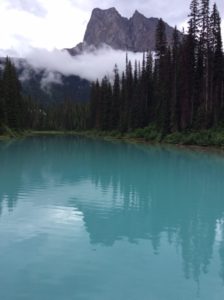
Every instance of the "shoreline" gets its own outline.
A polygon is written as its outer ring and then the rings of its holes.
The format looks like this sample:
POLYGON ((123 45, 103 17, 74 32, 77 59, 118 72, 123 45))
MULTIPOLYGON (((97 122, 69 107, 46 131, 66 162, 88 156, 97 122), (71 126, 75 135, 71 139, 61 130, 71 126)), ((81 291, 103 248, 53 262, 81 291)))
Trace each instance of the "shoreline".
MULTIPOLYGON (((113 141, 121 141, 134 144, 140 144, 158 146, 172 147, 182 149, 186 149, 194 151, 198 151, 214 153, 215 152, 220 154, 224 154, 224 145, 219 145, 213 144, 207 145, 178 143, 172 142, 167 141, 167 137, 163 140, 160 141, 156 140, 149 140, 143 137, 137 137, 132 134, 124 134, 111 132, 93 131, 62 131, 48 130, 44 131, 32 130, 17 132, 10 135, 4 134, 6 135, 0 135, 0 142, 22 139, 29 137, 42 136, 80 136, 90 138, 97 138, 102 140, 113 141)), ((184 132, 182 135, 184 136, 184 132)))

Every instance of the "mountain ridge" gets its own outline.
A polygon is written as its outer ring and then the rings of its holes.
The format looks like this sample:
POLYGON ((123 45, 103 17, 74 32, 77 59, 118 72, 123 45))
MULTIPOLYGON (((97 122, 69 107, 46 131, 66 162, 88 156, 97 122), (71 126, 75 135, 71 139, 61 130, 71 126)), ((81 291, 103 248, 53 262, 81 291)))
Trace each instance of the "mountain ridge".
MULTIPOLYGON (((94 8, 93 10, 84 35, 83 42, 79 43, 76 47, 69 49, 65 49, 72 55, 80 54, 84 51, 91 51, 100 47, 105 44, 116 50, 130 51, 135 52, 144 52, 150 50, 155 50, 155 37, 156 29, 160 18, 150 17, 149 19, 137 10, 133 14, 130 18, 123 17, 114 6, 107 9, 94 8)), ((169 24, 165 23, 165 27, 168 45, 172 43, 173 28, 169 24)))

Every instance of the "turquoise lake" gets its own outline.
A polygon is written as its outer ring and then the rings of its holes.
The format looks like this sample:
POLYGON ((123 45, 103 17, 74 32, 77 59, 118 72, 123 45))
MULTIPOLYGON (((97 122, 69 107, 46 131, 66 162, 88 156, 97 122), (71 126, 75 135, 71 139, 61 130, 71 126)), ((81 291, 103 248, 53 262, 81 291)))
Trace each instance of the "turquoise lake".
POLYGON ((217 154, 159 146, 136 145, 120 142, 113 142, 76 137, 36 137, 18 141, 0 142, 0 300, 174 300, 224 300, 224 156, 217 154))

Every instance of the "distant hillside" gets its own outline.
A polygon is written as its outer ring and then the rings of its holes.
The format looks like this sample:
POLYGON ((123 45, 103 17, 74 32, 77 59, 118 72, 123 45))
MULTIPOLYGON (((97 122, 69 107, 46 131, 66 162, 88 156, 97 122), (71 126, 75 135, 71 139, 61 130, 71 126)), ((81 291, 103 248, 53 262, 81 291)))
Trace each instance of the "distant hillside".
MULTIPOLYGON (((65 99, 70 99, 75 102, 85 101, 89 101, 90 86, 90 82, 77 76, 66 76, 60 75, 61 83, 49 83, 49 85, 43 86, 42 83, 43 80, 46 76, 46 71, 42 70, 38 71, 33 69, 25 60, 20 60, 16 59, 18 60, 14 60, 16 65, 18 74, 20 79, 21 79, 23 94, 27 96, 31 96, 35 100, 43 104, 50 103, 54 101, 59 102, 65 99)), ((0 62, 0 69, 4 63, 5 59, 1 57, 0 62)))

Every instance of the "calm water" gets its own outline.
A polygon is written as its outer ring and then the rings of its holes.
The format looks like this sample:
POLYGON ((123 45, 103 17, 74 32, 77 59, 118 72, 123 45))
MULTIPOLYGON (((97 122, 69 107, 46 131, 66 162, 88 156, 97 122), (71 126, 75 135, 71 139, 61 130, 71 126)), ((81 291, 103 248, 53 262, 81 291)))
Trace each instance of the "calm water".
POLYGON ((156 300, 219 300, 224 299, 224 158, 217 155, 165 148, 126 144, 71 137, 43 137, 8 143, 0 142, 0 300, 7 300, 156 300))

